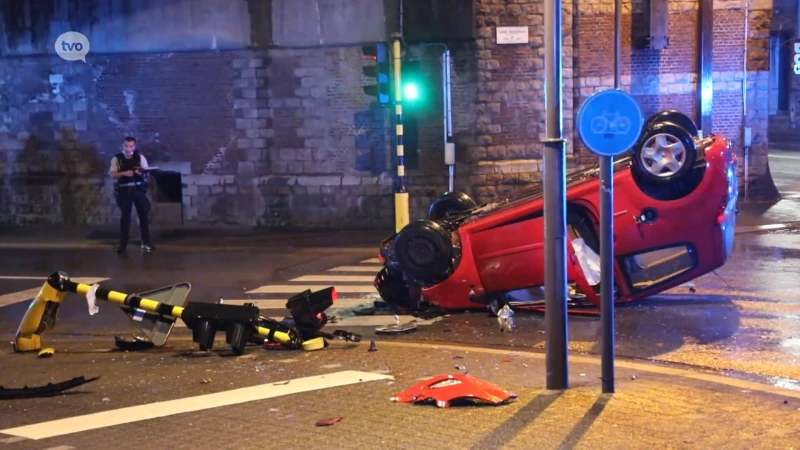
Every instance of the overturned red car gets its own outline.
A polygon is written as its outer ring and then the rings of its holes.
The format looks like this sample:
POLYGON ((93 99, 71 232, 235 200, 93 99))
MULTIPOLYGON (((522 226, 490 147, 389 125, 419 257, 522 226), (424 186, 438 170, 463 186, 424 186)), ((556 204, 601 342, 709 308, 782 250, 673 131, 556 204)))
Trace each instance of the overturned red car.
MULTIPOLYGON (((614 161, 615 200, 615 289, 617 302, 634 301, 675 287, 721 267, 732 253, 738 200, 737 159, 728 140, 719 134, 700 138, 696 124, 687 116, 677 111, 662 111, 648 120, 630 156, 614 161)), ((517 303, 535 304, 542 299, 544 280, 544 224, 542 188, 541 183, 508 199, 479 206, 465 193, 448 192, 432 203, 427 218, 414 221, 381 244, 379 257, 384 266, 375 279, 375 286, 384 301, 400 312, 418 314, 433 306, 448 311, 465 310, 517 303)), ((573 173, 567 179, 568 277, 574 297, 599 305, 599 278, 591 270, 599 252, 599 169, 594 167, 573 173)))

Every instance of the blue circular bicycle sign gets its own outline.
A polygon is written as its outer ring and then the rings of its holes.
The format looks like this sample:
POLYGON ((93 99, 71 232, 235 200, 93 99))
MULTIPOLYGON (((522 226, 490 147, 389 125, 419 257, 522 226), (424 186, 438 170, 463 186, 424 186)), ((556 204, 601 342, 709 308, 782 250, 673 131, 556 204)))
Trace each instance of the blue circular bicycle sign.
POLYGON ((638 140, 644 125, 644 121, 641 109, 635 99, 627 93, 616 89, 608 89, 594 94, 584 101, 579 110, 577 119, 579 136, 586 146, 593 152, 602 156, 618 156, 633 147, 638 140))

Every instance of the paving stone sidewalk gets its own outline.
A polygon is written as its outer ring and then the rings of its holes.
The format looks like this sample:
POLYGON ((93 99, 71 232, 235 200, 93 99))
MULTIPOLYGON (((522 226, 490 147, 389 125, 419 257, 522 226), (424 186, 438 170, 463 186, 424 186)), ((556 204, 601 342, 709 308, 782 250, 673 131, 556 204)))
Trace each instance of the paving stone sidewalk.
POLYGON ((60 349, 52 359, 41 360, 32 355, 0 354, 0 385, 38 384, 83 374, 104 376, 94 383, 75 390, 82 393, 46 399, 7 401, 0 405, 5 428, 95 412, 346 370, 383 373, 395 378, 320 390, 142 421, 36 441, 17 441, 12 448, 41 449, 62 445, 80 449, 196 448, 365 449, 421 448, 530 449, 599 448, 632 449, 649 448, 790 449, 800 444, 800 392, 707 373, 620 360, 617 369, 617 393, 601 395, 599 359, 572 355, 570 390, 559 392, 546 391, 544 359, 541 353, 377 341, 378 351, 368 352, 369 343, 333 346, 314 353, 267 351, 255 348, 245 357, 186 354, 195 347, 185 337, 169 341, 170 348, 138 353, 105 352, 114 343, 111 337, 82 338, 53 336, 49 343, 60 349), (518 400, 504 406, 456 406, 444 410, 431 405, 396 404, 389 400, 393 395, 432 375, 467 372, 518 394, 518 400), (315 427, 316 421, 341 416, 341 422, 329 427, 315 427))

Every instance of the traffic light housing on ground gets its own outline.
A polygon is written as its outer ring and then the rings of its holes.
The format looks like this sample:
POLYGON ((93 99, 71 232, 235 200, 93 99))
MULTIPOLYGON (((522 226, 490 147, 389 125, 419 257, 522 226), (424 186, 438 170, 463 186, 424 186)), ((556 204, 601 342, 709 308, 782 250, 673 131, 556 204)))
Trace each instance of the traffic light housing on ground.
POLYGON ((376 98, 379 104, 388 104, 391 100, 391 67, 389 46, 388 43, 379 43, 377 44, 362 47, 362 52, 365 58, 375 61, 375 66, 371 65, 363 68, 363 74, 374 80, 375 84, 370 84, 363 87, 365 94, 376 98))

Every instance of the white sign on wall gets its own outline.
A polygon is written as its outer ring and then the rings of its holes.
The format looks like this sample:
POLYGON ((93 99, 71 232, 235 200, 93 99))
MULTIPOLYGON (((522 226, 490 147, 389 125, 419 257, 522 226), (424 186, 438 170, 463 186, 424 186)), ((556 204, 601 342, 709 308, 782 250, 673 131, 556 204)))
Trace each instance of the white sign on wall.
POLYGON ((796 42, 794 45, 794 57, 793 61, 794 61, 793 67, 795 75, 800 75, 800 42, 796 42))
POLYGON ((525 44, 529 43, 529 28, 526 26, 520 26, 516 27, 496 27, 497 39, 497 44, 525 44))

